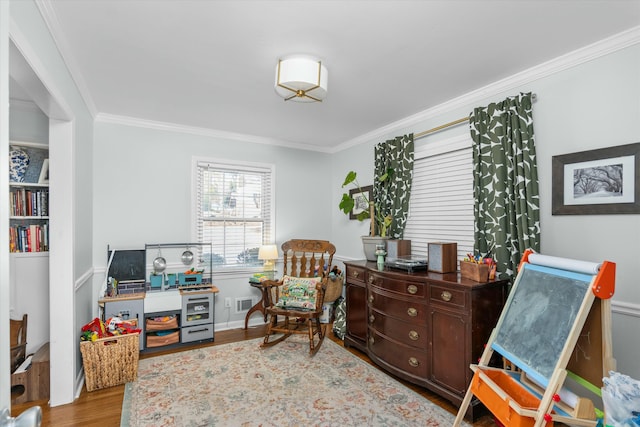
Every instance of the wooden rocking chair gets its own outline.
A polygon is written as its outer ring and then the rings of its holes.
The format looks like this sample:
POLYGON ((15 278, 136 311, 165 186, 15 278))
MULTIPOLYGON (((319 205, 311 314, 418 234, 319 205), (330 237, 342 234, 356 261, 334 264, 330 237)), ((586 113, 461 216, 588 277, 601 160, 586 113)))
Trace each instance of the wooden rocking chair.
POLYGON ((278 281, 265 281, 262 285, 268 288, 268 303, 265 312, 270 315, 270 319, 262 347, 268 347, 284 340, 293 334, 303 334, 309 336, 309 353, 312 357, 318 351, 325 337, 327 325, 320 322, 325 292, 335 250, 335 246, 328 241, 318 240, 301 240, 297 239, 288 241, 282 244, 283 257, 284 261, 283 278, 278 281), (278 317, 283 318, 283 323, 278 323, 278 317), (274 334, 284 334, 275 339, 274 334))

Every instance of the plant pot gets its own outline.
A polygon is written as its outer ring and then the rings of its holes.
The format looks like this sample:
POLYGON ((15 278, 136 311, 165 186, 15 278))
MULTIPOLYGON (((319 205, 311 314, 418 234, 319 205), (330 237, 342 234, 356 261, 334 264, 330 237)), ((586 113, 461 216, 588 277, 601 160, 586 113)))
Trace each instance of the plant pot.
POLYGON ((374 236, 362 236, 363 247, 366 259, 369 261, 377 261, 377 258, 375 254, 377 244, 378 245, 384 245, 386 250, 386 243, 389 237, 374 236))

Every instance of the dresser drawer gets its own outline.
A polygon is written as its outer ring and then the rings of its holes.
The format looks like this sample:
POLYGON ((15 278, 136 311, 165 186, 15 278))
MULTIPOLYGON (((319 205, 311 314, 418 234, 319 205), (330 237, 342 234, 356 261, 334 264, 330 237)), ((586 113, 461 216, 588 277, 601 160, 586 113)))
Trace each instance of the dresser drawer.
POLYGON ((369 335, 368 350, 379 358, 398 369, 410 375, 421 378, 427 378, 428 372, 427 353, 423 350, 413 348, 388 339, 370 328, 369 335))
POLYGON ((375 310, 370 310, 368 320, 370 328, 386 336, 390 336, 406 345, 425 351, 428 345, 428 329, 426 324, 413 324, 401 321, 395 318, 387 316, 375 310))
POLYGON ((414 301, 400 299, 377 292, 371 288, 368 299, 370 309, 375 310, 385 315, 393 317, 412 324, 426 324, 427 318, 427 311, 426 307, 421 300, 416 298, 414 301))
POLYGON ((369 273, 368 282, 370 285, 393 292, 408 296, 420 298, 426 298, 426 289, 427 287, 425 283, 415 282, 410 282, 410 281, 394 279, 386 277, 373 273, 369 273))
POLYGON ((364 267, 358 267, 347 265, 346 268, 346 277, 345 275, 347 281, 353 283, 360 283, 365 284, 365 271, 366 271, 364 267))
POLYGON ((436 304, 454 309, 461 310, 466 309, 466 292, 456 289, 435 285, 430 285, 430 302, 436 304))

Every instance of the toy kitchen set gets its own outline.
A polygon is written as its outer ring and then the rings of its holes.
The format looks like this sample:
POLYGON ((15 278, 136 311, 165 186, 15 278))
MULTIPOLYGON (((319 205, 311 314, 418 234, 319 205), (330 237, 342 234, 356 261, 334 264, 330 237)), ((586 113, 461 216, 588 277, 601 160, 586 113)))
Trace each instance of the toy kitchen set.
POLYGON ((214 318, 215 296, 218 291, 212 280, 212 245, 208 243, 159 243, 157 244, 146 244, 144 249, 125 250, 107 249, 108 263, 104 296, 99 301, 104 322, 115 316, 126 321, 136 319, 140 331, 140 351, 152 351, 195 342, 214 341, 214 318))

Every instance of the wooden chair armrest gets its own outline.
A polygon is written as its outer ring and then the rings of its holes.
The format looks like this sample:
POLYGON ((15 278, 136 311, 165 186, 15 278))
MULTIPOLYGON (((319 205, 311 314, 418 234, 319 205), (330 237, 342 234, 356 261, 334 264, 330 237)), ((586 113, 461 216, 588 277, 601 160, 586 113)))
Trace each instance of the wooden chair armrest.
POLYGON ((272 280, 266 280, 261 283, 263 294, 267 295, 266 296, 266 307, 272 307, 276 302, 278 297, 279 291, 278 287, 284 283, 282 279, 278 281, 272 280))
POLYGON ((269 289, 273 287, 279 286, 283 284, 283 281, 281 280, 277 281, 273 280, 266 280, 260 283, 263 288, 265 288, 269 289))

